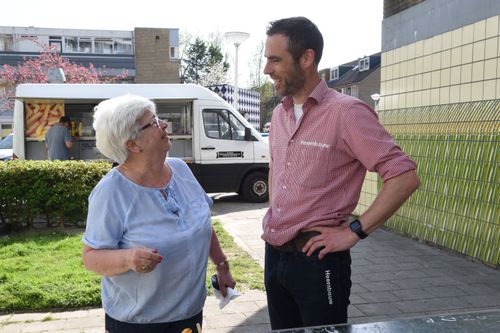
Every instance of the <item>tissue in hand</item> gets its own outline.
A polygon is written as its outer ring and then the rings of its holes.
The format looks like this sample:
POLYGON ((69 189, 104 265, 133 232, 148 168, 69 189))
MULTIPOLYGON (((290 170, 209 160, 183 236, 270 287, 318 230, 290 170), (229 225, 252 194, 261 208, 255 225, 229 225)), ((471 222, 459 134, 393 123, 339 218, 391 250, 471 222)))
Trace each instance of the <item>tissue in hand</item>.
POLYGON ((227 293, 226 297, 223 296, 219 289, 219 285, 217 276, 215 273, 211 278, 211 282, 213 289, 214 296, 220 301, 219 304, 220 309, 224 308, 230 301, 231 300, 241 295, 240 294, 240 293, 233 289, 229 287, 226 288, 227 292, 227 293))

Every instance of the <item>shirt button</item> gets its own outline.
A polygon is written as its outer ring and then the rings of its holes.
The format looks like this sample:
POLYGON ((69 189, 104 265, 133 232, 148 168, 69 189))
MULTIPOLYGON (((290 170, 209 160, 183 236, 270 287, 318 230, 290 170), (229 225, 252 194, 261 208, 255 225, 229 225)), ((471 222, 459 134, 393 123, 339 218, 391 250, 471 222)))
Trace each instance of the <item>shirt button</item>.
POLYGON ((284 186, 283 184, 282 189, 286 189, 287 188, 285 184, 284 186))
POLYGON ((286 164, 288 167, 291 166, 291 162, 287 162, 286 164))
POLYGON ((279 208, 277 208, 277 212, 281 212, 281 209, 279 208))
POLYGON ((273 234, 275 231, 275 229, 273 228, 270 230, 273 234))
POLYGON ((290 142, 293 143, 294 141, 294 139, 291 139, 290 142))

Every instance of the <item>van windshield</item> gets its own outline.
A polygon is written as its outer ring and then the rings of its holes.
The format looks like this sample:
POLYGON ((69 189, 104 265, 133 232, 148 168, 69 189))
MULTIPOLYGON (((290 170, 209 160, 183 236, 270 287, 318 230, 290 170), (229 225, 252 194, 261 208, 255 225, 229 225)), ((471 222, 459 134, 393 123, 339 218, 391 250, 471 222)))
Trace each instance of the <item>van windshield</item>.
POLYGON ((12 138, 13 138, 12 134, 9 135, 0 141, 0 149, 12 149, 13 145, 12 140, 13 142, 12 138))

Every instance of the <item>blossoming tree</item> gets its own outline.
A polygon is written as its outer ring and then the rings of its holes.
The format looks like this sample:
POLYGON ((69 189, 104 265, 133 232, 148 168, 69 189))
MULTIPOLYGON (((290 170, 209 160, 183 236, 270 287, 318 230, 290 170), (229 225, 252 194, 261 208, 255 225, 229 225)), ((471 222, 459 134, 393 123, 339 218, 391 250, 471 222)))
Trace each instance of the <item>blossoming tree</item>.
POLYGON ((61 68, 64 72, 67 83, 111 83, 125 79, 128 73, 126 71, 115 76, 113 72, 107 73, 103 73, 105 69, 100 72, 107 75, 105 76, 101 75, 91 62, 87 67, 73 62, 67 58, 65 58, 53 47, 41 44, 34 40, 32 41, 43 48, 43 52, 36 56, 25 58, 24 62, 20 63, 16 66, 11 66, 6 64, 0 67, 0 82, 4 89, 0 88, 0 114, 13 108, 13 100, 8 97, 14 96, 16 86, 22 83, 48 83, 48 73, 49 69, 54 69, 61 68))

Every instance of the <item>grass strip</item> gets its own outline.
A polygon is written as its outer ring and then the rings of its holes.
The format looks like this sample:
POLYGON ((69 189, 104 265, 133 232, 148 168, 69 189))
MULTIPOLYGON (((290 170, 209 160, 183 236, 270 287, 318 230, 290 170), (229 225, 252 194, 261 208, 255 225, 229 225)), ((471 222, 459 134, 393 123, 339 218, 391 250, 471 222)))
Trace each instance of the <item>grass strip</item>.
MULTIPOLYGON (((14 234, 0 238, 0 313, 75 309, 80 308, 101 306, 100 285, 100 276, 84 268, 81 257, 82 244, 81 239, 83 230, 71 231, 66 230, 60 231, 42 230, 34 232, 14 234)), ((251 258, 248 254, 236 245, 232 238, 222 227, 218 220, 214 220, 214 226, 222 246, 230 262, 233 276, 237 282, 237 290, 242 291, 253 289, 263 290, 263 271, 256 261, 251 258)), ((215 266, 209 262, 206 284, 210 295, 209 278, 215 271, 215 266)))

